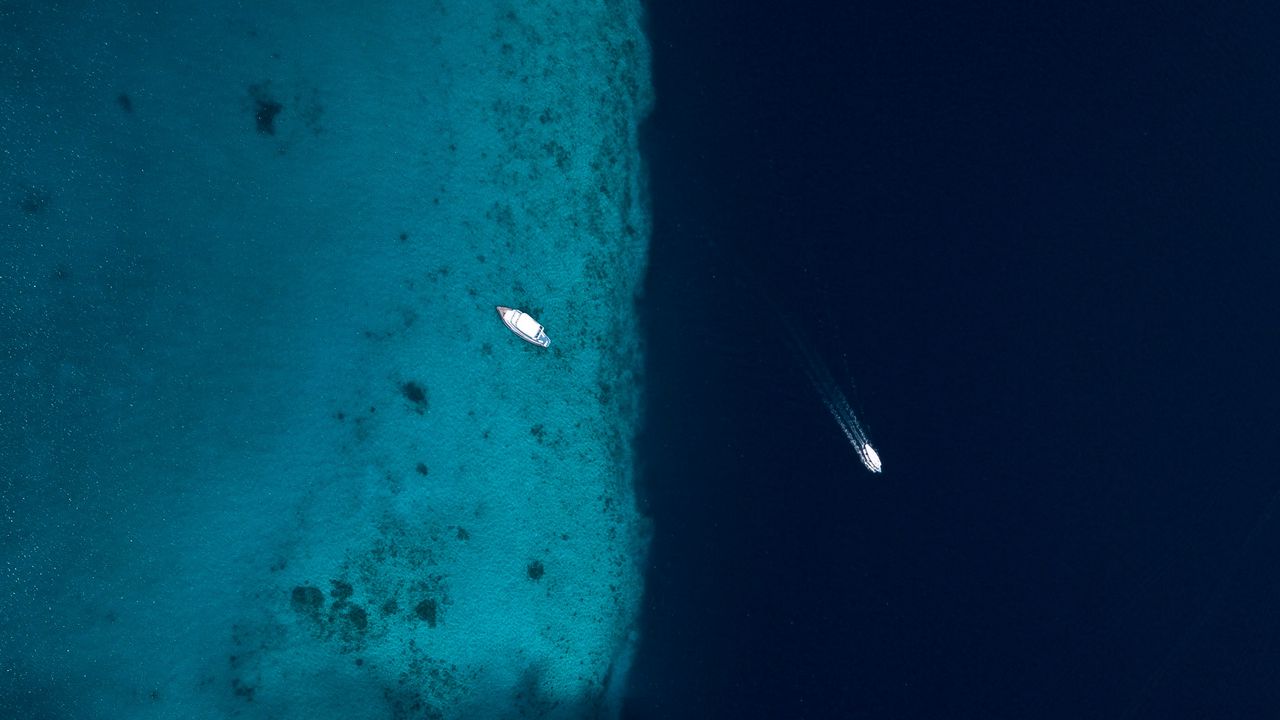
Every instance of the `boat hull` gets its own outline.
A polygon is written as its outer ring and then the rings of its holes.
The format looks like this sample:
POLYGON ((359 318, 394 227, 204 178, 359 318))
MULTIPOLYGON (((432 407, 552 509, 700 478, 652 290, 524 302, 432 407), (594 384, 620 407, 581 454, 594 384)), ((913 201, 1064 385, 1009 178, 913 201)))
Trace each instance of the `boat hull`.
POLYGON ((517 309, 501 306, 496 306, 496 310, 506 326, 515 334, 529 343, 545 348, 549 346, 550 340, 544 331, 543 326, 529 315, 517 309))

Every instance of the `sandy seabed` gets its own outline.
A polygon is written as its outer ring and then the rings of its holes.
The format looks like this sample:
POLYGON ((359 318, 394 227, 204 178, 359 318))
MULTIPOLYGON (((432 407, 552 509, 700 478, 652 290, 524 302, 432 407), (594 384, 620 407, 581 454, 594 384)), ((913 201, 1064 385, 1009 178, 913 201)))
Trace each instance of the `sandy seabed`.
POLYGON ((641 349, 631 313, 645 264, 649 226, 635 129, 649 107, 648 59, 638 2, 511 3, 439 1, 419 3, 9 3, 0 13, 0 130, 7 142, 0 174, 0 371, 17 380, 0 388, 0 501, 4 510, 0 714, 30 717, 575 718, 610 714, 638 610, 646 528, 634 505, 631 439, 639 416, 641 349), (553 344, 545 351, 504 329, 493 307, 523 307, 545 324, 553 344))

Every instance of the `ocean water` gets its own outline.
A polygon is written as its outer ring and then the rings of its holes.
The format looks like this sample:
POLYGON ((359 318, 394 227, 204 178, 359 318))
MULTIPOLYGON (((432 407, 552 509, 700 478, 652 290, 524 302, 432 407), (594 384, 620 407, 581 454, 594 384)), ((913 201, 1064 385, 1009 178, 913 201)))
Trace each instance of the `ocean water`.
POLYGON ((380 718, 577 717, 616 714, 634 641, 649 525, 635 507, 632 442, 640 415, 641 338, 628 316, 646 267, 649 217, 636 129, 652 103, 641 8, 635 3, 166 2, 4 2, 0 8, 0 504, 3 508, 0 653, 0 716, 16 718, 380 718), (507 332, 493 309, 499 304, 525 308, 545 325, 553 343, 544 351, 507 332))
POLYGON ((651 4, 655 111, 643 138, 652 169, 654 232, 642 309, 648 332, 642 499, 654 522, 640 652, 633 669, 631 715, 636 718, 1208 718, 1280 716, 1280 477, 1274 469, 1280 411, 1280 281, 1280 156, 1275 5, 748 2, 651 4), (868 474, 804 370, 806 353, 818 357, 853 407, 883 460, 883 474, 868 474), (790 335, 802 337, 808 353, 791 350, 790 335))
POLYGON ((1264 718, 1280 716, 1280 488, 1273 455, 1280 429, 1280 299, 1277 11, 1268 5, 987 4, 427 0, 423 2, 0 2, 0 719, 211 718, 419 719, 568 718, 1264 718), (550 349, 521 342, 495 317, 497 304, 523 307, 547 326, 550 349), (838 421, 856 415, 884 469, 871 474, 838 421))

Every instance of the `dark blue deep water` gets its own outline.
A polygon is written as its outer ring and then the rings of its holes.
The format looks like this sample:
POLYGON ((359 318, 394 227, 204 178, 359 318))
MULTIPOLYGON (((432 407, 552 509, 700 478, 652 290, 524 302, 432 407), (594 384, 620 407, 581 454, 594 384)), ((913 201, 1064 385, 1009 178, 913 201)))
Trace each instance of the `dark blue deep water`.
POLYGON ((643 312, 649 338, 643 499, 655 522, 643 645, 634 673, 629 717, 1081 718, 1276 717, 1280 712, 1280 476, 1274 462, 1280 434, 1280 255, 1279 12, 1267 4, 1117 6, 1076 2, 1045 11, 1030 3, 650 3, 657 106, 646 132, 656 229, 643 312), (809 341, 853 402, 885 462, 882 476, 866 472, 821 403, 788 339, 787 322, 809 341))

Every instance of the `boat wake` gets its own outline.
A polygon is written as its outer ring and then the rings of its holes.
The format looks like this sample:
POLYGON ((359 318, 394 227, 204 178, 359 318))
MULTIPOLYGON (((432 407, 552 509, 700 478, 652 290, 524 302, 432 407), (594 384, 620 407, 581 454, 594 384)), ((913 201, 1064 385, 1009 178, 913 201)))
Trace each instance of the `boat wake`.
MULTIPOLYGON (((863 427, 845 394, 833 377, 822 359, 806 340, 788 314, 769 293, 769 284, 761 282, 747 264, 738 261, 737 266, 747 287, 770 306, 786 330, 795 353, 800 356, 806 374, 819 395, 823 403, 867 469, 874 473, 881 473, 883 468, 880 456, 871 444, 863 427)), ((730 253, 729 258, 736 261, 736 257, 730 253)))
POLYGON ((792 343, 798 353, 802 358, 806 373, 828 411, 835 420, 866 468, 873 473, 882 473, 882 462, 877 452, 871 444, 857 416, 844 393, 831 375, 824 362, 793 328, 791 329, 792 343))

